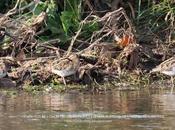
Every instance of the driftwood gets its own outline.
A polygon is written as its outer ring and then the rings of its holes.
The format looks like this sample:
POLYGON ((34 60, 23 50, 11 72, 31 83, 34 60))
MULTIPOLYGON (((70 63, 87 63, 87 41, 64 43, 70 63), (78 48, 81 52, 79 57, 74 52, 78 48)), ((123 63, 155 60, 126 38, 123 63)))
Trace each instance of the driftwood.
MULTIPOLYGON (((54 77, 53 74, 48 71, 49 66, 51 62, 54 62, 54 60, 60 60, 67 57, 71 53, 75 53, 79 56, 81 63, 77 73, 80 81, 84 83, 94 82, 101 81, 103 77, 120 76, 123 68, 127 68, 131 70, 136 68, 138 63, 139 55, 139 46, 135 38, 135 31, 134 27, 129 19, 126 14, 123 8, 118 9, 108 13, 104 16, 95 20, 101 26, 99 30, 94 32, 90 38, 85 41, 78 39, 81 33, 83 26, 87 23, 92 21, 92 14, 90 13, 80 24, 79 29, 74 37, 73 37, 67 50, 60 49, 58 46, 52 46, 48 43, 57 43, 61 41, 59 39, 55 39, 44 43, 40 43, 36 38, 36 34, 40 31, 39 29, 44 23, 47 18, 47 13, 43 12, 32 20, 31 24, 23 23, 18 23, 20 26, 16 28, 15 23, 13 27, 17 29, 12 34, 16 39, 10 43, 10 50, 2 50, 4 56, 9 54, 5 52, 11 51, 11 69, 8 73, 9 78, 16 80, 17 84, 21 84, 25 83, 27 84, 48 83, 48 81, 54 77), (115 34, 121 39, 126 34, 133 37, 134 41, 124 48, 120 48, 114 38, 115 34), (82 42, 78 44, 82 49, 76 52, 73 48, 77 40, 82 42), (42 50, 43 53, 38 54, 35 50, 42 50)), ((0 18, 0 26, 5 26, 8 30, 9 23, 13 23, 13 19, 9 18, 8 16, 14 14, 15 7, 9 14, 4 16, 0 18)), ((6 59, 2 57, 1 60, 8 60, 6 59)))

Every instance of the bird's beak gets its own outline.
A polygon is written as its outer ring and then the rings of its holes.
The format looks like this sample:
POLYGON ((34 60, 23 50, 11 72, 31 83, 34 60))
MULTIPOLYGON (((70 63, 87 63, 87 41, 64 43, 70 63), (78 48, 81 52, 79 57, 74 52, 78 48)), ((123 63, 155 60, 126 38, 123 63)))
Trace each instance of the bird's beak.
POLYGON ((5 35, 9 36, 10 38, 15 39, 15 37, 14 37, 9 33, 5 31, 5 35))

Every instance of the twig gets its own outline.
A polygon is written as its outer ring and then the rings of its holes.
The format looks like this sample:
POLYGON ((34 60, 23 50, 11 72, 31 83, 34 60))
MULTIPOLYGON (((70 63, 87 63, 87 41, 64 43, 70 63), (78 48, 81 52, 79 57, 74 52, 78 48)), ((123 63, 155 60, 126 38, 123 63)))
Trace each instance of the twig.
POLYGON ((100 22, 104 21, 113 15, 117 15, 122 13, 124 10, 122 7, 120 8, 119 9, 112 12, 107 13, 106 15, 99 19, 99 23, 100 22))
POLYGON ((21 1, 22 0, 17 0, 17 1, 14 8, 8 11, 6 15, 4 16, 9 16, 16 13, 17 9, 16 11, 17 7, 21 1))
POLYGON ((90 17, 92 13, 90 13, 80 24, 80 28, 74 37, 72 38, 69 48, 68 48, 66 56, 70 55, 71 52, 73 47, 74 43, 79 35, 86 20, 90 17))
POLYGON ((81 23, 80 24, 80 28, 76 34, 71 41, 69 48, 68 48, 66 56, 70 55, 70 53, 72 50, 74 43, 79 35, 82 29, 84 21, 81 23))
POLYGON ((50 44, 59 43, 60 41, 60 39, 58 38, 54 39, 52 39, 48 41, 43 42, 38 44, 37 46, 45 45, 50 44))
POLYGON ((110 31, 104 35, 100 38, 98 39, 90 45, 90 46, 79 52, 77 53, 80 54, 81 54, 88 50, 92 49, 95 45, 99 43, 103 38, 111 34, 113 32, 111 31, 110 31))
POLYGON ((25 6, 17 10, 17 8, 21 0, 18 0, 16 3, 14 8, 8 11, 6 15, 4 16, 9 16, 23 11, 28 8, 34 5, 36 3, 34 2, 33 1, 28 4, 25 6))
POLYGON ((132 34, 133 32, 135 37, 136 30, 132 24, 131 20, 129 19, 125 11, 123 9, 122 13, 124 16, 129 26, 130 31, 132 31, 132 34))

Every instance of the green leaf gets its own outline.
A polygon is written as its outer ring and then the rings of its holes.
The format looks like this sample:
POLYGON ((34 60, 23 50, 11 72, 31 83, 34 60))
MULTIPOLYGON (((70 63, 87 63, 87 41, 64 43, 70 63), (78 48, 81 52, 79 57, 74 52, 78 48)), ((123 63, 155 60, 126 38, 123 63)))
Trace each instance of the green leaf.
MULTIPOLYGON (((60 16, 63 28, 67 36, 69 31, 70 28, 74 29, 77 29, 78 25, 78 21, 75 17, 73 12, 69 11, 64 11, 60 14, 62 15, 60 16)), ((77 30, 73 30, 75 31, 77 30)))

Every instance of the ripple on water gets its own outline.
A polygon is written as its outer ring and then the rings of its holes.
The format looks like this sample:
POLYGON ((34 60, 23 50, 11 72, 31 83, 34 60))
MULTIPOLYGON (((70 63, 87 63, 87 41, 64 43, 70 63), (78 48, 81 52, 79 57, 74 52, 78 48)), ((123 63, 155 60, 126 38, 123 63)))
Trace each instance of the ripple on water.
POLYGON ((41 113, 43 112, 37 112, 34 114, 30 114, 30 113, 28 114, 24 113, 26 114, 18 115, 22 118, 30 119, 34 120, 39 119, 76 119, 93 120, 91 119, 96 120, 106 120, 110 119, 114 120, 114 119, 118 120, 123 119, 121 120, 126 119, 151 119, 164 118, 164 115, 159 115, 143 114, 127 114, 123 115, 122 113, 122 115, 114 114, 109 114, 105 112, 62 112, 48 113, 47 115, 47 112, 41 113))

